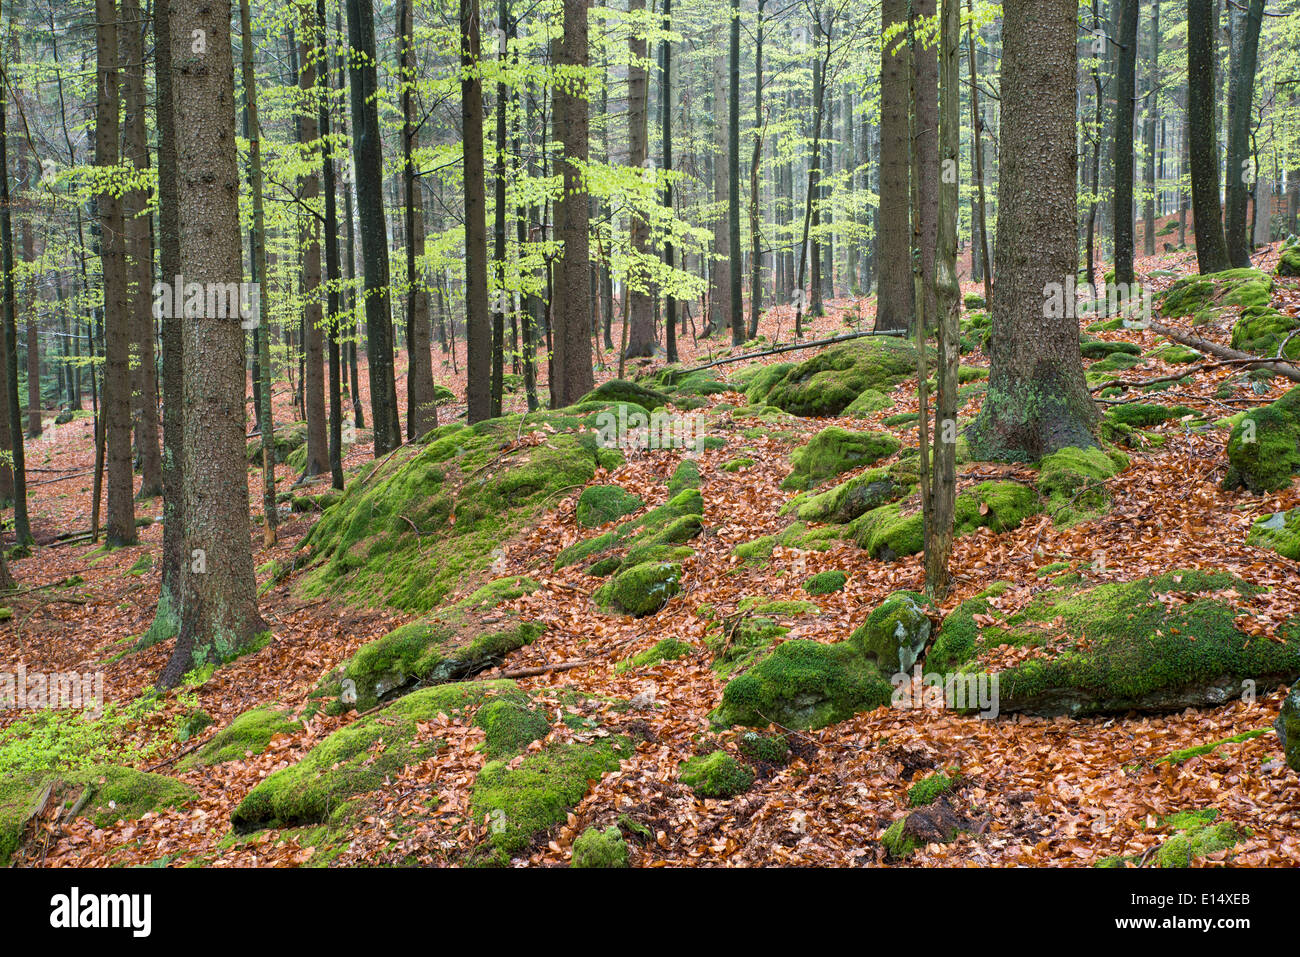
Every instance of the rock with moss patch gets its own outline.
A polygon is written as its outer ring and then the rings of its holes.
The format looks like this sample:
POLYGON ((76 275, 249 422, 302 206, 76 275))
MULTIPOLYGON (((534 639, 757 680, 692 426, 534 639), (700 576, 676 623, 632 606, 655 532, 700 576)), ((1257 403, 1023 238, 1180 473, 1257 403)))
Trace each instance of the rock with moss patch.
POLYGON ((531 706, 526 696, 510 695, 498 695, 486 701, 478 710, 473 722, 485 731, 484 753, 492 760, 521 753, 530 744, 545 737, 550 732, 550 718, 545 710, 531 706))
POLYGON ((575 516, 579 524, 589 528, 601 526, 638 510, 645 504, 641 498, 616 485, 597 485, 586 488, 580 495, 576 505, 575 516))
POLYGON ((1229 467, 1222 484, 1226 491, 1244 487, 1257 494, 1284 489, 1291 484, 1292 476, 1300 472, 1300 387, 1295 387, 1269 406, 1250 411, 1237 422, 1230 436, 1227 450, 1229 467))
POLYGON ((623 558, 634 547, 646 545, 681 544, 698 534, 702 530, 703 498, 698 489, 688 488, 676 494, 665 503, 634 519, 630 519, 599 535, 575 543, 561 550, 554 564, 557 570, 580 562, 615 557, 623 558))
POLYGON ((841 414, 845 416, 862 417, 867 417, 877 412, 890 408, 894 400, 888 395, 875 389, 866 389, 845 408, 841 414))
MULTIPOLYGON (((307 439, 307 422, 295 422, 277 426, 274 431, 274 457, 276 464, 286 464, 294 451, 305 446, 307 439)), ((249 463, 258 467, 262 464, 263 446, 260 435, 248 441, 246 448, 246 456, 249 463)))
POLYGON ((1251 832, 1247 829, 1243 829, 1229 821, 1217 821, 1219 810, 1211 808, 1203 811, 1185 812, 1166 818, 1162 823, 1172 828, 1175 833, 1164 841, 1156 851, 1155 864, 1162 868, 1188 868, 1196 859, 1230 850, 1251 832))
POLYGON ((915 808, 932 804, 942 796, 954 790, 961 782, 961 774, 954 769, 950 769, 951 773, 941 772, 932 773, 910 787, 908 793, 909 804, 915 808))
POLYGON ((680 765, 679 776, 681 781, 702 797, 723 799, 732 797, 745 791, 753 784, 754 772, 726 752, 719 750, 706 755, 691 758, 680 765))
POLYGON ((881 843, 890 858, 901 860, 919 848, 933 843, 950 843, 956 839, 959 833, 969 827, 969 822, 944 799, 936 799, 933 803, 912 811, 902 818, 897 819, 880 837, 881 843))
POLYGON ((818 433, 804 446, 791 453, 792 472, 782 483, 784 488, 810 488, 841 473, 875 462, 898 451, 901 444, 895 437, 886 433, 870 432, 854 432, 832 425, 818 433))
MULTIPOLYGON (((1028 518, 1042 511, 1042 502, 1034 489, 1013 481, 987 481, 974 486, 957 495, 955 506, 954 538, 969 534, 980 528, 988 528, 995 532, 1005 532, 1017 528, 1028 518)), ((922 512, 904 512, 901 503, 894 503, 869 511, 845 527, 845 535, 876 558, 890 560, 920 553, 924 546, 924 521, 922 512)))
POLYGON ((580 802, 592 781, 599 780, 604 773, 618 771, 621 761, 631 757, 633 750, 631 741, 623 736, 611 735, 588 744, 552 744, 515 762, 493 761, 482 767, 476 779, 470 796, 470 813, 473 820, 489 822, 489 842, 503 854, 520 853, 549 828, 565 821, 569 810, 580 802))
POLYGON ((1291 769, 1300 772, 1300 685, 1295 685, 1284 700, 1274 725, 1282 751, 1288 764, 1291 769))
POLYGON ((670 498, 675 496, 684 491, 692 489, 699 489, 701 485, 701 476, 698 464, 694 459, 684 458, 676 468, 669 480, 667 487, 670 498))
POLYGON ((618 826, 611 826, 603 831, 593 827, 587 828, 574 842, 572 850, 571 868, 624 868, 628 866, 628 847, 618 826))
POLYGON ((619 663, 615 668, 616 673, 635 668, 648 667, 687 656, 695 651, 694 646, 675 637, 663 638, 651 647, 619 663))
POLYGON ((670 396, 658 390, 636 383, 619 379, 612 379, 601 384, 579 400, 578 405, 600 402, 607 403, 622 403, 639 406, 649 412, 668 404, 671 400, 670 396))
POLYGON ((1246 544, 1269 549, 1288 559, 1300 561, 1300 507, 1289 511, 1275 513, 1262 517, 1255 522, 1247 536, 1246 544))
POLYGON ((789 758, 790 748, 786 736, 782 734, 765 734, 753 731, 746 731, 739 735, 736 742, 738 750, 748 761, 758 764, 784 765, 789 758))
POLYGON ((1002 646, 1025 649, 1026 656, 1019 664, 997 671, 999 711, 1078 717, 1136 711, 1162 712, 1225 704, 1239 697, 1246 681, 1266 685, 1290 682, 1300 675, 1300 618, 1280 629, 1281 642, 1262 641, 1236 628, 1236 605, 1259 590, 1229 574, 1184 570, 1127 582, 1088 586, 1066 575, 1016 613, 1002 617, 988 601, 997 590, 963 603, 946 618, 927 660, 927 670, 975 673, 988 670, 981 664, 986 655, 1003 656, 1002 646))
POLYGON ((276 704, 268 704, 247 711, 239 715, 195 752, 184 759, 180 765, 182 769, 215 765, 262 753, 276 735, 293 733, 301 729, 301 723, 293 719, 291 710, 276 704))
POLYGON ((271 774, 252 789, 232 813, 232 823, 240 833, 267 827, 325 822, 350 799, 381 786, 386 779, 408 765, 423 761, 446 747, 445 742, 421 732, 419 727, 442 714, 450 715, 478 706, 494 695, 523 695, 512 680, 447 684, 419 690, 332 733, 295 764, 271 774))
POLYGON ((830 570, 810 576, 804 583, 803 587, 805 592, 815 596, 829 594, 843 590, 848 578, 841 570, 830 570))
POLYGON ((1112 499, 1105 482, 1128 465, 1129 459, 1121 453, 1110 454, 1098 448, 1083 449, 1067 447, 1043 458, 1039 464, 1038 491, 1048 499, 1047 511, 1057 526, 1068 526, 1100 516, 1110 510, 1112 499))
POLYGON ((864 623, 850 635, 849 640, 886 676, 910 672, 928 643, 932 629, 931 613, 937 616, 938 610, 930 599, 916 592, 899 591, 890 595, 871 612, 864 623))
POLYGON ((840 414, 868 388, 884 393, 916 373, 916 347, 907 339, 879 337, 838 344, 811 358, 797 364, 771 366, 751 380, 747 395, 751 402, 762 401, 799 416, 832 416, 840 414))
POLYGON ((791 508, 800 520, 846 524, 869 511, 908 495, 914 486, 891 469, 882 468, 870 470, 824 492, 791 502, 791 508))
POLYGON ((847 719, 857 712, 871 710, 892 700, 892 686, 852 643, 824 644, 808 640, 797 639, 784 642, 744 673, 726 684, 720 706, 711 716, 721 726, 740 725, 763 728, 772 723, 796 730, 809 730, 847 719))
POLYGON ((600 607, 638 617, 643 617, 659 611, 671 598, 681 591, 682 570, 680 565, 672 562, 649 561, 639 564, 618 573, 609 582, 594 593, 593 598, 600 607))

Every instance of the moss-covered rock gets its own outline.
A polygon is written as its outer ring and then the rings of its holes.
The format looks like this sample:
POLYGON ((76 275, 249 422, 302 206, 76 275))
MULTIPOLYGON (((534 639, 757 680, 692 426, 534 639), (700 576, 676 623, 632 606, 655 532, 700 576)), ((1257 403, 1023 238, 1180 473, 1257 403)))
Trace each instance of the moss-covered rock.
POLYGON ((841 414, 845 416, 866 417, 891 407, 894 400, 884 393, 875 389, 866 389, 855 398, 849 405, 845 407, 841 414))
POLYGON ((680 764, 679 777, 682 782, 693 789, 697 795, 707 798, 729 798, 745 791, 752 785, 755 776, 753 770, 742 764, 725 751, 718 750, 703 756, 694 757, 680 764))
POLYGON ((454 587, 490 565, 497 547, 555 505, 561 492, 590 483, 599 464, 596 435, 590 431, 578 432, 582 419, 558 413, 535 413, 525 417, 514 416, 451 429, 426 444, 406 445, 351 482, 339 503, 327 509, 299 546, 309 550, 309 569, 301 587, 305 597, 329 596, 376 606, 386 605, 420 613, 435 608, 454 587), (512 446, 517 434, 528 427, 557 429, 541 444, 512 446))
POLYGON ((753 731, 745 731, 736 738, 737 749, 748 761, 761 764, 782 765, 787 762, 790 752, 788 740, 784 734, 765 734, 753 731))
POLYGON ((30 775, 10 775, 0 780, 0 866, 4 866, 23 841, 28 822, 39 808, 48 789, 50 803, 78 809, 78 816, 88 818, 98 827, 106 827, 119 820, 134 820, 146 813, 168 807, 180 807, 195 799, 196 794, 188 785, 165 775, 143 772, 125 766, 110 764, 97 764, 77 769, 30 775))
POLYGON ((1114 406, 1107 410, 1104 417, 1110 423, 1134 427, 1149 427, 1171 420, 1194 414, 1194 410, 1184 406, 1167 407, 1163 405, 1133 402, 1114 406))
POLYGON ((1292 687, 1281 707, 1274 726, 1281 749, 1289 767, 1293 770, 1300 772, 1300 684, 1292 687))
POLYGON ((1100 516, 1110 510, 1112 498, 1104 483, 1128 465, 1129 459, 1121 453, 1108 454, 1100 448, 1083 449, 1067 447, 1043 458, 1039 464, 1038 492, 1047 498, 1047 511, 1058 526, 1068 526, 1100 516))
POLYGON ((591 403, 622 403, 639 406, 649 412, 668 404, 671 400, 670 396, 658 390, 636 383, 619 379, 613 379, 602 383, 582 398, 576 405, 585 405, 591 403))
POLYGON ((894 468, 870 470, 826 491, 815 495, 801 496, 787 507, 801 520, 845 524, 874 509, 898 500, 909 494, 915 486, 894 468))
POLYGON ((681 492, 692 489, 699 489, 701 485, 701 476, 697 462, 689 458, 684 458, 676 468, 667 485, 670 498, 677 496, 681 492))
POLYGON ((1114 354, 1119 353, 1134 356, 1140 355, 1142 349, 1137 344, 1122 340, 1110 340, 1086 339, 1081 342, 1081 353, 1084 359, 1102 359, 1114 354))
POLYGON ((790 630, 769 614, 741 614, 724 619, 706 631, 705 645, 713 657, 712 667, 719 677, 725 678, 747 668, 790 630))
MULTIPOLYGON (((969 534, 982 527, 1001 533, 1015 529, 1028 518, 1042 511, 1042 503, 1034 489, 1013 481, 990 481, 978 484, 960 493, 956 498, 954 537, 969 534)), ((890 560, 920 553, 924 546, 924 520, 921 512, 904 512, 901 503, 892 503, 867 512, 845 527, 845 535, 876 558, 890 560)))
POLYGON ((1224 306, 1236 306, 1244 309, 1267 308, 1273 291, 1273 281, 1262 271, 1255 269, 1232 269, 1217 273, 1198 276, 1188 276, 1173 283, 1160 297, 1160 314, 1169 317, 1192 316, 1195 324, 1203 324, 1216 317, 1224 306))
POLYGON ((638 510, 644 506, 644 500, 616 485, 595 485, 584 489, 577 502, 575 516, 579 524, 589 528, 601 526, 638 510))
POLYGON ((195 752, 185 758, 179 766, 183 769, 199 766, 210 766, 262 753, 276 735, 293 733, 301 729, 301 723, 293 719, 291 710, 279 705, 269 704, 252 709, 239 715, 195 752))
POLYGON ((616 574, 609 582, 594 593, 593 598, 601 607, 638 617, 643 617, 658 611, 681 590, 682 569, 680 565, 670 562, 649 561, 631 567, 616 574))
POLYGON ((1296 387, 1270 405, 1251 411, 1241 418, 1232 430, 1227 449, 1229 464, 1223 483, 1224 489, 1246 488, 1258 494, 1283 489, 1291 484, 1292 476, 1300 472, 1300 387, 1296 387))
POLYGON ((1173 828, 1175 833, 1164 841, 1156 851, 1155 864, 1162 868, 1187 868, 1198 858, 1228 850, 1236 845, 1251 832, 1227 821, 1216 821, 1218 814, 1217 808, 1198 812, 1185 812, 1165 820, 1165 824, 1173 828))
POLYGON ((807 444, 791 453, 792 471, 782 484, 786 488, 809 488, 846 471, 871 464, 898 451, 901 444, 895 437, 886 433, 854 432, 833 425, 816 434, 807 444))
POLYGON ((593 827, 587 828, 574 842, 572 850, 571 868, 624 868, 628 866, 628 847, 618 826, 611 826, 603 831, 593 827))
POLYGON ((1279 277, 1300 277, 1300 246, 1290 246, 1282 250, 1275 273, 1279 277))
POLYGON ((932 630, 931 614, 938 615, 938 610, 929 599, 917 592, 899 591, 890 595, 869 614, 865 622, 851 634, 849 640, 886 676, 909 672, 927 646, 932 630))
POLYGON ((453 714, 479 705, 494 695, 521 694, 512 680, 446 684, 415 691, 371 715, 365 716, 329 735, 296 764, 273 773, 251 790, 232 813, 232 823, 240 833, 265 827, 324 822, 351 798, 379 788, 386 779, 406 766, 423 761, 445 747, 445 742, 420 734, 419 725, 431 721, 440 714, 453 714))
POLYGON ((532 706, 526 696, 505 694, 490 698, 479 707, 473 722, 485 731, 484 752, 491 760, 519 754, 533 742, 543 738, 550 732, 550 720, 546 711, 532 706))
POLYGON ((689 488, 676 494, 665 503, 636 518, 627 520, 608 532, 575 543, 561 550, 556 559, 555 566, 556 570, 581 562, 623 555, 634 547, 644 545, 681 544, 701 532, 700 517, 703 513, 703 497, 697 489, 689 488))
POLYGON ((695 651, 695 647, 686 642, 674 637, 668 637, 661 640, 651 647, 621 662, 616 666, 615 671, 620 672, 635 668, 649 667, 667 661, 671 661, 687 656, 695 651))
POLYGON ((804 583, 803 588, 806 593, 816 596, 829 594, 843 590, 848 578, 843 571, 835 570, 828 570, 810 576, 804 583))
POLYGON ((568 813, 585 795, 591 782, 600 778, 604 773, 619 770, 620 762, 632 755, 632 744, 627 737, 612 735, 587 744, 552 744, 518 762, 492 761, 480 770, 471 793, 470 812, 474 820, 488 823, 490 844, 505 854, 514 854, 524 850, 547 829, 564 821, 568 813))
POLYGON ((833 346, 813 357, 798 364, 768 367, 751 381, 746 395, 752 403, 762 401, 799 416, 831 416, 839 414, 867 389, 885 393, 916 372, 916 348, 906 339, 881 337, 858 340, 833 346))
POLYGON ((998 671, 1000 711, 1079 716, 1129 711, 1169 711, 1224 703, 1241 694, 1243 682, 1288 683, 1300 675, 1300 622, 1294 622, 1280 633, 1281 642, 1262 641, 1236 629, 1233 601, 1250 597, 1257 589, 1228 574, 1186 570, 1126 582, 1084 587, 1066 577, 1017 613, 1001 618, 983 596, 962 604, 946 619, 927 661, 929 671, 981 671, 981 655, 1005 645, 1029 649, 1033 653, 1013 667, 998 671))
POLYGON ((871 710, 892 700, 892 686, 852 643, 829 645, 807 640, 796 639, 784 642, 743 674, 729 682, 724 689, 722 703, 712 716, 715 723, 725 726, 738 724, 763 728, 772 722, 796 730, 813 729, 844 720, 860 711, 871 710))
POLYGON ((768 535, 746 542, 738 544, 733 550, 733 554, 747 562, 756 561, 764 561, 770 557, 777 543, 777 536, 768 535))
POLYGON ((961 774, 954 769, 950 769, 951 773, 939 772, 932 773, 910 787, 908 793, 909 804, 915 808, 932 804, 942 796, 956 788, 961 782, 961 774))
POLYGON ((1246 539, 1248 545, 1271 549, 1286 558, 1300 561, 1300 507, 1286 512, 1281 512, 1260 518, 1252 527, 1246 539))

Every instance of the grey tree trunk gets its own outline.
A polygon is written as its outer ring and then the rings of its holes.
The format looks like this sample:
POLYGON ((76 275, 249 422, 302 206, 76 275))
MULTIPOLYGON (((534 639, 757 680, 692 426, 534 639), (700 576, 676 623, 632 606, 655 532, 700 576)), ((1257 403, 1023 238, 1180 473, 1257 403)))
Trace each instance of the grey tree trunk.
POLYGON ((1247 219, 1248 202, 1257 182, 1257 172, 1250 148, 1250 127, 1259 39, 1265 0, 1250 0, 1248 11, 1236 6, 1229 8, 1234 24, 1228 100, 1229 114, 1227 162, 1227 191, 1225 215, 1225 237, 1231 266, 1238 268, 1251 267, 1252 238, 1247 219))
POLYGON ((460 32, 462 143, 466 248, 466 284, 465 288, 468 422, 473 423, 491 417, 492 336, 488 296, 486 197, 483 149, 484 120, 481 77, 478 72, 481 36, 478 0, 460 0, 460 32))
MULTIPOLYGON (((911 327, 913 316, 913 294, 910 257, 910 201, 908 107, 909 84, 907 47, 903 37, 897 36, 883 46, 880 73, 880 174, 878 228, 875 236, 877 284, 877 305, 876 328, 880 330, 905 330, 911 327)), ((905 23, 907 18, 907 0, 882 0, 882 30, 905 23)))
POLYGON ((1230 264, 1221 217, 1215 100, 1215 0, 1188 0, 1188 85, 1189 162, 1198 269, 1203 275, 1228 269, 1230 264))
MULTIPOLYGON (((629 232, 634 265, 630 271, 629 302, 629 325, 626 358, 651 356, 655 348, 655 325, 650 292, 635 286, 646 287, 648 280, 645 271, 636 267, 637 257, 652 257, 649 241, 649 225, 645 218, 633 212, 630 217, 629 232)), ((628 94, 628 137, 629 149, 628 166, 639 169, 644 168, 648 157, 648 72, 642 64, 647 55, 647 42, 639 26, 634 24, 627 42, 631 59, 627 72, 628 94)), ((645 0, 629 0, 629 13, 638 13, 645 10, 645 0)))

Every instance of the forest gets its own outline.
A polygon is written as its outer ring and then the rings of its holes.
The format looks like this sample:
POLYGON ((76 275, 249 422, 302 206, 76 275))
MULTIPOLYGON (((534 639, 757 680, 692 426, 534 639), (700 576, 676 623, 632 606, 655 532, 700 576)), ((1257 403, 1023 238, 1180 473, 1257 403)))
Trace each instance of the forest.
MULTIPOLYGON (((1161 869, 1296 868, 1300 854, 1300 1, 1265 0, 0 0, 0 868, 606 868, 701 867, 1161 869)), ((77 887, 50 915, 51 927, 78 927, 77 887)))

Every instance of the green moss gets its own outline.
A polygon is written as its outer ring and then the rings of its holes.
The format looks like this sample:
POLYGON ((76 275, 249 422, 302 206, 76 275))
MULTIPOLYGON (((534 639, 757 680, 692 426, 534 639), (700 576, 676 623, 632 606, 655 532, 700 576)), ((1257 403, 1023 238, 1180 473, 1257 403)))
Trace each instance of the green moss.
POLYGON ((1107 410, 1104 417, 1108 423, 1137 427, 1148 427, 1160 424, 1166 421, 1194 414, 1194 410, 1184 406, 1168 407, 1156 404, 1138 403, 1128 403, 1114 406, 1107 410))
MULTIPOLYGON (((1013 481, 991 481, 978 484, 960 493, 956 498, 954 536, 959 537, 984 527, 999 533, 1015 529, 1028 518, 1042 511, 1042 504, 1035 490, 1013 481)), ((905 513, 900 503, 892 503, 865 513, 846 527, 844 534, 875 558, 890 560, 920 553, 924 546, 924 520, 921 511, 905 513)))
POLYGON ((875 389, 866 389, 861 393, 840 413, 845 416, 864 417, 891 407, 894 400, 888 395, 875 389))
POLYGON ((1098 517, 1110 510, 1112 498, 1104 483, 1128 465, 1128 458, 1119 453, 1111 455, 1098 448, 1083 449, 1067 447, 1043 458, 1039 464, 1038 492, 1048 499, 1047 511, 1057 526, 1067 526, 1098 517))
POLYGON ((751 541, 738 544, 733 550, 733 554, 746 561, 763 561, 770 557, 777 542, 776 536, 768 535, 751 541))
POLYGON ((504 761, 494 761, 484 766, 477 776, 470 798, 470 817, 479 822, 487 821, 491 844, 502 853, 511 854, 523 851, 545 830, 564 821, 569 810, 584 797, 591 781, 599 779, 603 773, 619 770, 621 760, 631 757, 632 747, 627 737, 612 736, 587 744, 553 744, 527 756, 513 768, 504 761))
POLYGON ((1089 366, 1089 373, 1124 371, 1138 365, 1141 361, 1139 357, 1120 352, 1115 352, 1089 366))
POLYGON ((753 404, 760 404, 771 391, 775 384, 783 379, 795 366, 791 361, 762 366, 753 366, 732 377, 732 385, 744 391, 749 402, 753 404))
MULTIPOLYGON (((274 432, 274 459, 277 464, 286 464, 292 451, 305 446, 307 439, 307 422, 296 422, 277 426, 274 432)), ((262 464, 263 450, 261 435, 247 442, 246 450, 247 462, 259 468, 262 464)))
POLYGON ((750 762, 777 765, 784 765, 789 757, 790 747, 784 734, 765 734, 753 731, 745 731, 738 736, 736 741, 739 752, 750 762))
POLYGON ((741 457, 729 461, 722 466, 723 470, 732 473, 741 471, 743 469, 752 468, 755 464, 755 460, 747 457, 741 457))
POLYGON ((1162 868, 1180 868, 1189 867, 1195 859, 1227 850, 1237 845, 1250 832, 1239 828, 1230 821, 1215 823, 1189 823, 1161 844, 1155 855, 1155 864, 1162 868))
POLYGON ((1245 732, 1214 742, 1175 751, 1153 763, 1156 764, 1180 764, 1197 757, 1212 753, 1225 745, 1239 743, 1258 737, 1267 733, 1268 729, 1264 728, 1245 732))
POLYGON ((242 759, 248 754, 261 754, 277 734, 291 734, 301 729, 301 723, 292 719, 290 710, 274 705, 264 705, 242 713, 195 752, 184 759, 180 765, 182 769, 220 764, 228 761, 242 759))
POLYGON ((1011 586, 1007 583, 999 582, 960 604, 944 619, 934 643, 926 658, 926 669, 938 672, 954 672, 973 661, 979 649, 980 627, 975 620, 976 616, 988 616, 996 610, 989 600, 1000 596, 1011 586))
POLYGON ((928 642, 932 629, 930 614, 938 615, 938 610, 928 598, 916 592, 898 591, 885 598, 868 616, 865 622, 851 634, 849 640, 886 676, 909 672, 928 642))
POLYGON ((1190 364, 1200 362, 1203 358, 1202 354, 1194 350, 1176 343, 1168 343, 1151 350, 1150 355, 1168 364, 1190 364))
POLYGON ((1081 353, 1084 359, 1101 359, 1116 353, 1126 354, 1133 356, 1140 355, 1141 351, 1140 346, 1124 340, 1117 341, 1090 339, 1081 342, 1081 353))
POLYGON ((1287 511, 1262 517, 1253 525, 1246 539, 1247 544, 1262 548, 1268 548, 1289 559, 1300 561, 1300 507, 1287 511))
POLYGON ((1078 588, 1065 579, 1016 613, 995 624, 977 624, 973 616, 992 613, 975 601, 963 603, 946 620, 927 662, 929 670, 976 670, 981 652, 1005 645, 1043 648, 1044 653, 999 673, 1001 711, 1080 716, 1136 710, 1162 711, 1222 703, 1238 695, 1246 679, 1264 684, 1289 681, 1300 674, 1300 627, 1283 628, 1282 642, 1260 641, 1236 629, 1237 610, 1216 593, 1232 590, 1245 599, 1257 590, 1228 574, 1185 570, 1133 581, 1078 588), (1179 596, 1167 605, 1161 596, 1179 596))
POLYGON ((615 671, 620 672, 635 668, 647 667, 684 657, 694 652, 695 648, 690 644, 674 637, 670 637, 661 640, 650 648, 643 651, 620 663, 616 666, 615 671))
POLYGON ((880 836, 880 841, 890 858, 903 859, 921 846, 920 840, 904 833, 906 818, 899 818, 890 825, 880 836))
POLYGON ((746 392, 750 402, 764 401, 797 416, 831 416, 839 414, 868 388, 884 393, 914 374, 916 369, 915 347, 906 339, 880 337, 838 344, 807 360, 786 368, 779 377, 774 371, 754 378, 746 392))
POLYGON ((587 828, 574 842, 572 850, 571 868, 624 868, 628 866, 628 847, 618 826, 611 826, 603 831, 593 827, 587 828))
POLYGON ((716 626, 711 627, 706 631, 705 644, 713 656, 713 669, 721 678, 725 678, 748 667, 780 638, 789 633, 790 629, 780 624, 772 617, 743 615, 738 617, 725 619, 716 626))
POLYGON ((361 479, 354 479, 340 501, 325 511, 300 545, 309 550, 309 569, 301 589, 306 598, 328 595, 375 606, 386 605, 418 612, 430 610, 467 577, 490 566, 496 549, 512 535, 536 521, 565 490, 587 485, 597 469, 596 438, 592 432, 555 431, 543 444, 502 451, 523 426, 579 427, 579 420, 554 413, 535 413, 520 420, 519 416, 496 419, 453 431, 428 444, 405 446, 361 479))
POLYGON ((294 765, 272 773, 249 792, 232 814, 232 824, 241 832, 265 827, 324 822, 350 798, 379 788, 387 778, 407 766, 427 759, 446 746, 439 740, 419 740, 419 724, 431 721, 440 714, 452 714, 481 704, 492 696, 516 691, 513 681, 502 680, 442 685, 413 692, 373 714, 361 718, 329 735, 294 765))
POLYGON ((1234 427, 1228 442, 1229 467, 1223 481, 1223 487, 1228 490, 1244 487, 1257 494, 1287 488, 1291 483, 1291 477, 1300 472, 1300 387, 1296 387, 1270 405, 1248 412, 1234 427))
POLYGON ((844 524, 873 509, 897 500, 909 494, 914 485, 896 477, 892 469, 872 469, 820 494, 803 497, 791 502, 782 511, 792 510, 800 520, 844 524))
POLYGON ((697 462, 689 458, 684 458, 676 468, 668 483, 668 492, 671 499, 683 491, 691 489, 699 489, 701 485, 701 476, 697 462))
POLYGON ((625 403, 638 406, 650 412, 671 402, 671 397, 662 392, 636 383, 618 379, 613 379, 603 383, 579 400, 579 405, 597 402, 606 403, 625 403))
POLYGON ((1284 249, 1281 254, 1275 274, 1282 277, 1293 277, 1300 276, 1300 246, 1293 246, 1284 249))
POLYGON ((914 807, 929 805, 935 801, 941 796, 955 789, 961 782, 961 774, 951 769, 953 773, 936 772, 927 776, 912 786, 908 792, 909 804, 914 807))
POLYGON ((827 551, 840 536, 840 528, 833 526, 818 528, 812 528, 802 523, 794 523, 777 537, 778 544, 788 548, 812 551, 827 551))
POLYGON ((847 527, 846 534, 874 558, 889 560, 919 553, 924 549, 922 512, 903 513, 900 503, 894 503, 875 508, 856 519, 847 527))
POLYGON ((812 729, 847 719, 857 712, 873 709, 892 700, 892 687, 853 645, 848 643, 828 645, 806 640, 791 640, 783 643, 744 674, 730 681, 725 687, 721 705, 711 716, 717 724, 764 727, 771 723, 798 730, 812 729))
POLYGON ((642 618, 659 610, 674 596, 680 592, 682 572, 680 565, 669 562, 645 562, 618 573, 613 579, 594 593, 593 598, 599 606, 642 618))
POLYGON ((599 485, 586 488, 581 494, 576 505, 575 516, 579 524, 589 528, 606 524, 640 509, 645 504, 641 498, 616 485, 599 485))
POLYGON ((550 732, 550 721, 546 711, 530 706, 526 696, 500 695, 487 700, 479 709, 475 716, 474 723, 485 730, 486 736, 483 750, 491 760, 519 754, 533 742, 543 738, 550 732))
POLYGON ((669 501, 637 518, 631 519, 600 535, 578 542, 563 549, 556 558, 556 570, 581 562, 608 556, 618 550, 645 544, 681 544, 701 531, 700 517, 703 513, 703 497, 697 489, 686 489, 673 496, 669 501))
POLYGON ((829 594, 843 590, 848 577, 841 571, 835 569, 815 574, 805 581, 803 587, 806 593, 815 596, 829 594))
POLYGON ((791 453, 792 471, 783 483, 785 488, 809 488, 839 474, 874 462, 897 451, 902 443, 888 433, 854 432, 835 426, 820 431, 804 446, 791 453))
POLYGON ((200 708, 193 711, 182 717, 176 724, 175 737, 178 743, 185 743, 214 723, 214 719, 205 711, 200 708))
POLYGON ((808 614, 818 614, 820 610, 819 606, 812 602, 801 600, 770 600, 755 596, 749 596, 739 601, 737 611, 762 616, 789 617, 796 617, 808 614))
POLYGON ((679 777, 682 782, 693 789, 697 795, 707 798, 730 798, 749 789, 754 779, 754 772, 724 751, 716 751, 707 755, 694 757, 680 764, 679 777))
POLYGON ((1295 684, 1291 688, 1280 709, 1274 727, 1278 737, 1280 747, 1291 770, 1300 771, 1300 684, 1295 684))

